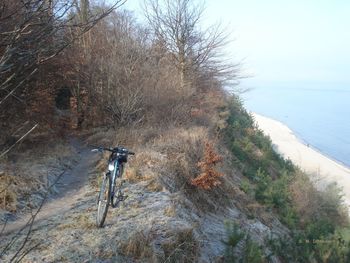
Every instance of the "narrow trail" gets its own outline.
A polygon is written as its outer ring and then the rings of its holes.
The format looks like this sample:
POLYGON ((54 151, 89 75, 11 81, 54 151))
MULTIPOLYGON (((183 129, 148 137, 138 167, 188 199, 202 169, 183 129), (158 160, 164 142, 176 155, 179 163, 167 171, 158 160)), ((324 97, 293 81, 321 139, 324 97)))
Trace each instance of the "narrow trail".
MULTIPOLYGON (((85 193, 85 189, 83 186, 87 183, 89 174, 93 169, 93 164, 97 159, 97 155, 92 153, 86 146, 84 146, 80 140, 72 137, 69 141, 76 151, 79 156, 77 164, 69 170, 66 171, 56 183, 55 186, 56 193, 49 196, 45 201, 39 213, 36 215, 34 225, 44 220, 51 219, 49 218, 59 214, 63 214, 70 210, 75 203, 83 199, 85 193)), ((15 220, 7 223, 2 234, 5 235, 21 229, 31 220, 33 214, 26 214, 15 220)), ((34 208, 34 213, 37 211, 34 208)))

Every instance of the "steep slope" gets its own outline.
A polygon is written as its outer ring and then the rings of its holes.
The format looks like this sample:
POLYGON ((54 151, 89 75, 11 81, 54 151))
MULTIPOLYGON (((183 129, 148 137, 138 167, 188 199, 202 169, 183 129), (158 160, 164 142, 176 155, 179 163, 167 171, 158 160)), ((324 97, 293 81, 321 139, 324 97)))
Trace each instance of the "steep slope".
POLYGON ((81 185, 65 205, 71 207, 67 210, 60 210, 36 223, 27 236, 28 228, 20 233, 7 235, 1 239, 2 261, 23 257, 23 262, 236 262, 240 260, 244 262, 306 262, 332 259, 338 262, 347 262, 347 246, 337 242, 343 237, 335 232, 335 227, 345 225, 346 218, 342 218, 340 199, 335 195, 323 196, 313 188, 308 179, 297 168, 274 152, 270 142, 254 125, 253 121, 236 99, 226 106, 204 111, 194 117, 190 125, 145 126, 112 130, 94 129, 84 136, 86 144, 112 145, 124 145, 136 152, 136 157, 130 157, 124 176, 123 190, 128 197, 117 208, 109 210, 104 228, 97 228, 95 224, 96 200, 100 175, 106 168, 106 156, 85 157, 92 160, 99 160, 92 166, 77 166, 69 174, 79 177, 89 173, 89 182, 81 185), (225 158, 214 168, 223 174, 218 185, 203 189, 193 184, 193 180, 201 173, 199 162, 206 162, 205 142, 213 142, 215 152, 225 158), (326 240, 336 240, 324 246, 326 240))
MULTIPOLYGON (((251 238, 262 246, 272 233, 287 234, 288 230, 279 223, 277 219, 270 220, 265 218, 266 223, 259 219, 248 218, 247 214, 234 203, 226 193, 220 193, 221 189, 214 195, 194 188, 184 181, 186 176, 192 176, 189 170, 194 169, 191 158, 200 158, 202 143, 208 135, 205 128, 178 129, 172 128, 144 144, 144 147, 139 147, 135 159, 131 159, 125 175, 124 191, 128 197, 118 208, 109 210, 105 228, 99 229, 95 227, 95 206, 97 190, 96 180, 98 173, 93 173, 90 177, 90 184, 83 185, 73 193, 63 196, 67 202, 63 204, 60 200, 49 202, 31 230, 30 237, 20 254, 29 251, 23 262, 60 262, 87 261, 98 262, 102 261, 127 262, 213 262, 222 260, 226 247, 224 243, 226 232, 225 221, 239 222, 240 229, 249 231, 251 238), (52 213, 55 204, 56 213, 52 213)), ((24 242, 28 229, 16 237, 16 242, 7 249, 4 260, 9 260, 24 242)), ((87 174, 88 166, 78 165, 69 174, 78 178, 83 174, 87 174)), ((9 235, 1 241, 2 247, 10 242, 13 235, 9 235)), ((87 157, 82 156, 81 162, 85 163, 87 157)), ((242 194, 237 188, 231 191, 242 194)), ((237 255, 241 254, 241 249, 237 249, 237 255)), ((264 247, 265 253, 269 253, 268 248, 264 247)), ((104 166, 104 160, 97 165, 104 166)), ((138 137, 137 131, 132 135, 138 137)))

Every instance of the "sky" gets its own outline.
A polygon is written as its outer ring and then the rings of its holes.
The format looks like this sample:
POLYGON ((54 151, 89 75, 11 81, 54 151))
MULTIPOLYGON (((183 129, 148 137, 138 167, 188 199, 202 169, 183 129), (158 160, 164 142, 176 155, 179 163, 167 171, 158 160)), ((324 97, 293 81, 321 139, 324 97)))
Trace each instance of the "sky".
MULTIPOLYGON (((205 4, 206 8, 202 22, 204 27, 219 22, 229 31, 232 41, 226 49, 234 61, 243 61, 242 74, 250 77, 242 81, 242 87, 254 88, 267 85, 280 86, 300 85, 338 87, 350 89, 350 0, 345 0, 206 0, 205 4)), ((142 17, 142 12, 140 6, 143 0, 128 0, 124 7, 134 11, 137 17, 142 17)))

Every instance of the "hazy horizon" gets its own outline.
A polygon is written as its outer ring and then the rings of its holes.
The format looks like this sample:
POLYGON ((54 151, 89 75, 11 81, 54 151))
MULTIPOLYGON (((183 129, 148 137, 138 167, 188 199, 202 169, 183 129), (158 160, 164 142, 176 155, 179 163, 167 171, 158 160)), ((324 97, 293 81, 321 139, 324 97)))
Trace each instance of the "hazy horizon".
MULTIPOLYGON (((350 66, 350 35, 347 30, 350 23, 350 1, 339 0, 335 1, 317 0, 304 1, 300 0, 288 1, 268 0, 264 1, 254 0, 237 1, 223 0, 207 0, 203 21, 204 26, 215 23, 220 21, 231 33, 231 39, 233 40, 228 49, 233 54, 236 61, 243 59, 243 74, 252 77, 242 81, 242 86, 255 87, 262 85, 294 85, 303 84, 341 85, 346 89, 350 89, 350 77, 347 71, 350 66)), ((142 15, 141 4, 144 0, 128 0, 124 7, 134 11, 140 20, 142 15)))

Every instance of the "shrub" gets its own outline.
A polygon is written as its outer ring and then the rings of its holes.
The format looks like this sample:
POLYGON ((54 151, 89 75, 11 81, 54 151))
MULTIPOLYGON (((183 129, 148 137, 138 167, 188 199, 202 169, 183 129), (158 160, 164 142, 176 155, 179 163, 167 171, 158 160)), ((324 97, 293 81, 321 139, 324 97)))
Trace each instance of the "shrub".
POLYGON ((206 190, 209 190, 218 185, 221 184, 219 177, 223 176, 223 174, 215 170, 214 167, 217 163, 222 162, 222 157, 220 156, 214 151, 213 144, 207 141, 205 144, 205 152, 204 159, 197 164, 198 166, 201 170, 201 174, 190 182, 193 184, 193 185, 206 190))
POLYGON ((240 187, 239 188, 245 193, 250 196, 254 196, 254 190, 251 184, 247 179, 243 179, 240 184, 240 187))
POLYGON ((325 262, 344 263, 349 262, 350 258, 350 243, 346 243, 340 235, 338 234, 331 235, 326 238, 321 238, 312 240, 308 239, 304 233, 299 231, 300 232, 293 232, 291 238, 287 237, 269 240, 269 245, 273 253, 278 256, 286 262, 301 262, 305 263, 312 262, 325 262))
POLYGON ((265 257, 263 254, 261 247, 255 242, 251 239, 249 235, 247 235, 245 239, 245 246, 243 258, 242 262, 245 263, 259 263, 266 262, 265 257))
POLYGON ((257 201, 264 203, 271 203, 271 186, 272 180, 270 176, 264 171, 260 168, 257 171, 255 178, 255 180, 257 183, 255 194, 255 197, 257 201))
POLYGON ((319 262, 331 262, 342 263, 349 262, 350 260, 350 243, 346 243, 341 237, 335 236, 331 238, 333 239, 321 239, 316 241, 315 244, 315 257, 318 263, 319 262))
POLYGON ((240 241, 244 239, 245 235, 245 233, 240 230, 238 225, 234 222, 225 222, 226 233, 227 235, 226 240, 223 241, 226 247, 225 250, 225 261, 228 262, 235 262, 235 259, 234 250, 240 241))
POLYGON ((240 230, 238 224, 234 222, 226 222, 225 225, 227 235, 226 240, 223 241, 226 247, 225 252, 225 262, 236 263, 234 262, 251 263, 261 263, 266 261, 264 255, 260 246, 255 242, 251 239, 250 235, 240 230), (239 253, 235 254, 235 250, 238 246, 238 244, 243 241, 243 248, 244 246, 243 252, 239 261, 238 260, 238 254, 239 253))
MULTIPOLYGON (((230 114, 226 131, 226 138, 232 152, 236 158, 234 165, 248 178, 255 191, 255 199, 260 203, 275 209, 281 222, 288 226, 292 232, 291 237, 276 239, 270 244, 273 251, 279 251, 278 255, 286 261, 305 262, 348 262, 350 250, 348 245, 337 241, 340 237, 334 232, 338 227, 346 226, 349 222, 347 210, 343 203, 341 189, 335 184, 328 185, 323 191, 317 189, 306 174, 302 173, 290 160, 286 160, 273 150, 271 139, 264 135, 262 131, 257 128, 252 118, 246 111, 238 98, 233 97, 230 107, 230 114)), ((242 191, 249 192, 250 188, 246 181, 240 184, 242 191)), ((246 251, 252 257, 248 260, 253 263, 255 257, 260 259, 259 252, 251 254, 246 251)), ((249 247, 254 251, 258 251, 257 247, 248 243, 249 247)))
POLYGON ((329 235, 334 233, 335 229, 334 225, 329 219, 325 218, 321 218, 319 219, 315 219, 311 222, 306 225, 306 229, 305 230, 308 240, 312 241, 328 237, 329 235))

